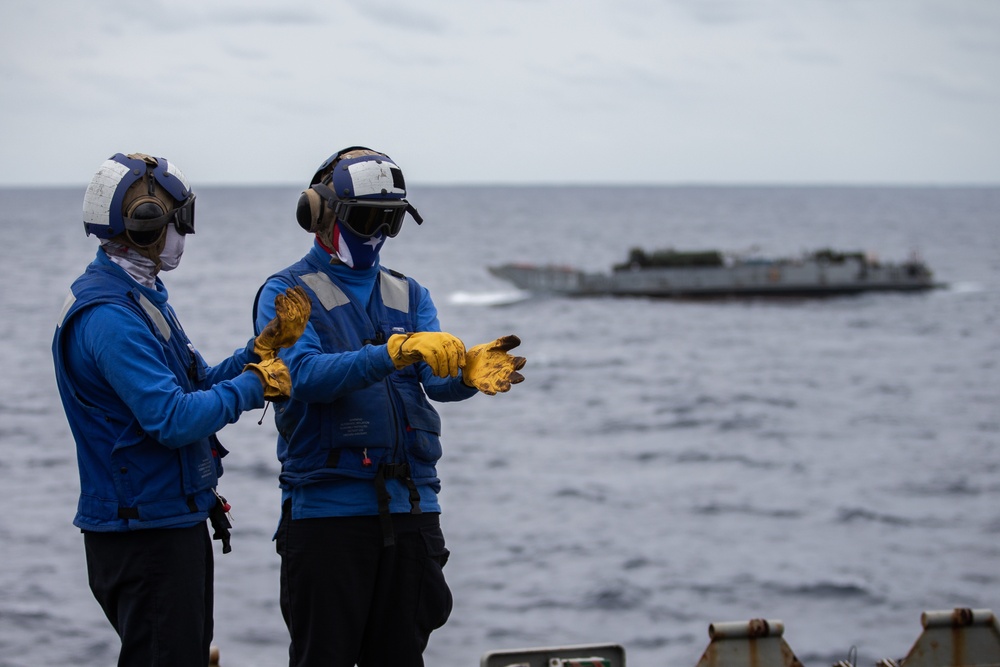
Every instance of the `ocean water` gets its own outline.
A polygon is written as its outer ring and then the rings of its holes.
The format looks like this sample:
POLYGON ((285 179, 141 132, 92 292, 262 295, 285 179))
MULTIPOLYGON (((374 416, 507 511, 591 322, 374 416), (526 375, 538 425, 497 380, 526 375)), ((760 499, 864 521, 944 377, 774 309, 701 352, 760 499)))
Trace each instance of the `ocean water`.
MULTIPOLYGON (((410 223, 383 250, 383 264, 418 278, 434 295, 444 327, 471 345, 513 332, 521 337, 526 381, 505 395, 444 405, 443 522, 452 557, 445 571, 456 597, 453 617, 431 640, 425 656, 428 667, 472 667, 486 651, 558 644, 619 643, 632 667, 694 667, 707 644, 709 623, 764 618, 784 621, 786 641, 806 667, 831 665, 856 648, 859 666, 905 655, 920 633, 920 612, 958 607, 1000 608, 1000 188, 896 187, 624 187, 424 187, 410 192, 426 223, 410 223), (785 255, 818 248, 873 251, 888 261, 919 253, 948 287, 921 294, 873 294, 817 300, 685 301, 536 297, 522 294, 488 274, 486 266, 511 261, 566 264, 598 270, 623 260, 631 247, 668 247, 785 255)), ((74 448, 56 393, 49 346, 54 324, 69 285, 96 252, 79 221, 84 187, 58 190, 0 189, 3 385, 0 417, 0 666, 114 665, 118 641, 87 587, 81 534, 71 524, 79 491, 74 448)), ((297 188, 198 188, 197 228, 178 271, 164 275, 174 306, 195 344, 211 363, 221 359, 252 336, 250 310, 256 289, 269 274, 302 256, 311 242, 293 220, 297 188)), ((216 637, 224 666, 248 667, 286 664, 287 638, 277 605, 279 560, 272 544, 279 499, 272 416, 254 410, 219 435, 231 452, 220 488, 235 507, 234 551, 217 557, 216 637)))

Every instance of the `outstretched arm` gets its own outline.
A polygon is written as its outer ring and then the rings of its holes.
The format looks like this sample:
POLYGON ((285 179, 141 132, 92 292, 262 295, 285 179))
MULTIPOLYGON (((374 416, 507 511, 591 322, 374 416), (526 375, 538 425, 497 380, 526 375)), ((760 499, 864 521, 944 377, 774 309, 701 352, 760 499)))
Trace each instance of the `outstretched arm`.
POLYGON ((77 324, 81 346, 88 350, 97 370, 150 436, 168 447, 182 446, 215 433, 227 424, 235 422, 242 412, 264 406, 261 382, 251 374, 240 374, 197 391, 188 391, 179 384, 164 355, 163 347, 141 318, 127 309, 111 305, 103 305, 83 314, 77 324))

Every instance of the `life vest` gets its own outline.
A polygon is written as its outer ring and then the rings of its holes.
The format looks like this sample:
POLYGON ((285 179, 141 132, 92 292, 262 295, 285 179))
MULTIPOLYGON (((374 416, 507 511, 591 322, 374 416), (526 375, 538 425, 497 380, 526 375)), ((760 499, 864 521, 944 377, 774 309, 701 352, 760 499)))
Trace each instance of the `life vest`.
POLYGON ((124 404, 106 406, 91 404, 79 389, 74 374, 77 370, 66 367, 65 352, 67 325, 83 310, 105 304, 123 306, 144 320, 162 347, 164 356, 178 383, 186 391, 194 391, 206 377, 206 364, 194 349, 169 306, 160 309, 142 293, 142 288, 116 273, 112 264, 99 258, 73 284, 53 341, 53 352, 58 387, 69 424, 77 443, 81 482, 81 495, 74 524, 83 529, 99 531, 120 531, 175 525, 182 521, 196 522, 205 518, 216 502, 214 490, 222 473, 221 457, 227 453, 214 435, 178 448, 166 447, 149 436, 124 404))
MULTIPOLYGON (((413 485, 430 485, 436 493, 441 489, 435 466, 442 453, 440 441, 441 418, 427 400, 414 367, 408 366, 375 383, 352 392, 329 403, 305 403, 294 398, 276 405, 275 421, 278 431, 278 457, 282 467, 279 482, 286 489, 318 481, 347 478, 372 479, 381 487, 379 476, 406 478, 414 503, 413 485)), ((290 286, 303 285, 312 302, 310 322, 318 335, 324 353, 339 353, 360 350, 365 344, 383 345, 390 335, 417 331, 416 315, 419 287, 415 281, 395 272, 380 268, 367 309, 356 303, 312 257, 308 256, 273 277, 290 286)))

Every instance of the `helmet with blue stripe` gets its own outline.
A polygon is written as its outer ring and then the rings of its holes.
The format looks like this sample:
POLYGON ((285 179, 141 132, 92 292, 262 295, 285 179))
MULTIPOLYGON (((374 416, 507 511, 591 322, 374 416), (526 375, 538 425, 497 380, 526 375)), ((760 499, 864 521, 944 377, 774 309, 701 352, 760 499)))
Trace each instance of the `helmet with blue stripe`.
POLYGON ((94 175, 85 195, 83 209, 83 219, 86 235, 93 234, 105 240, 124 234, 131 240, 138 241, 160 236, 167 224, 174 223, 181 234, 194 233, 194 196, 184 175, 175 165, 162 158, 157 158, 142 154, 126 154, 117 153, 105 161, 94 175))
POLYGON ((306 231, 315 232, 327 228, 336 220, 360 237, 369 238, 383 233, 392 238, 399 233, 405 213, 409 213, 419 225, 423 219, 406 198, 406 187, 401 169, 387 155, 362 146, 351 146, 330 156, 315 173, 308 189, 302 192, 296 210, 297 221, 306 231))

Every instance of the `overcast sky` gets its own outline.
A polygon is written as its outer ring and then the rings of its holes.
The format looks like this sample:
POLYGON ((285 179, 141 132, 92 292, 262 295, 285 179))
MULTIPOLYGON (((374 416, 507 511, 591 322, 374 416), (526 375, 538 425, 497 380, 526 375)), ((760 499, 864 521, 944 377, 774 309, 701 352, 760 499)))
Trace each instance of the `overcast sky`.
POLYGON ((390 154, 412 183, 1000 183, 1000 0, 242 0, 187 0, 124 2, 113 0, 4 0, 0 9, 0 134, 3 150, 0 184, 86 184, 102 161, 115 152, 145 152, 169 158, 185 172, 192 184, 304 184, 327 155, 346 145, 363 144, 390 154))

